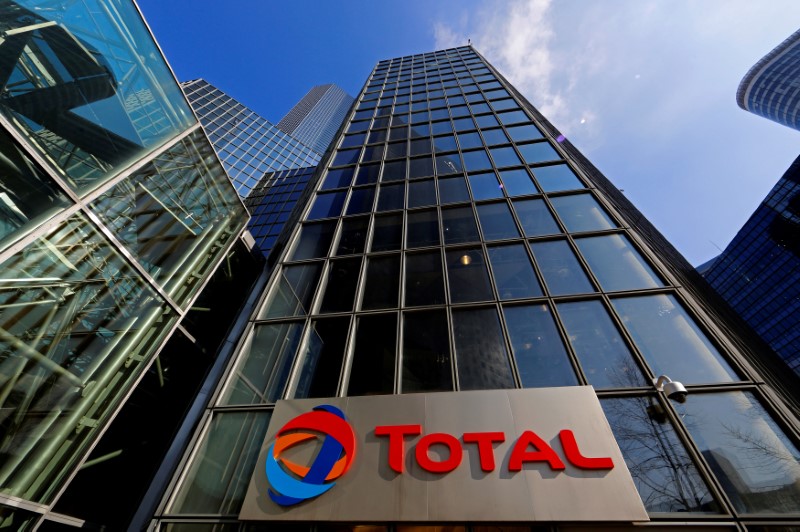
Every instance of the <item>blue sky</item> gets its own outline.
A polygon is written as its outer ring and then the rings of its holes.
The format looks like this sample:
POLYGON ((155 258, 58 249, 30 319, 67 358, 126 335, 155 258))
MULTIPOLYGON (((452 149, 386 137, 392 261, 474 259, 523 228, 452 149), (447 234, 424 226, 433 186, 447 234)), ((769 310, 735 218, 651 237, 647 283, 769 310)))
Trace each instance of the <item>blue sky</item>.
POLYGON ((601 0, 418 1, 390 2, 349 0, 273 2, 254 0, 232 0, 228 2, 143 0, 138 3, 179 80, 203 77, 275 123, 314 85, 335 82, 355 96, 377 60, 466 44, 466 38, 608 176, 694 265, 714 256, 728 243, 800 151, 800 133, 739 109, 734 100, 739 80, 758 59, 800 27, 800 2, 789 0, 759 2, 736 0, 601 0))

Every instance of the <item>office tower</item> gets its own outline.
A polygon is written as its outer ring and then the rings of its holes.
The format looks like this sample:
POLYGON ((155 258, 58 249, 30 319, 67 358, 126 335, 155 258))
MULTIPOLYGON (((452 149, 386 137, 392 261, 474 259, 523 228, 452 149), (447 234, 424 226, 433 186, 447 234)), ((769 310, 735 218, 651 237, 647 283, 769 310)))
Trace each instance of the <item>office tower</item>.
MULTIPOLYGON (((266 173, 295 168, 313 166, 317 164, 326 146, 319 150, 301 139, 287 134, 264 118, 201 78, 182 83, 182 87, 192 107, 196 113, 225 169, 242 199, 247 197, 266 173)), ((341 121, 341 117, 333 130, 334 134, 341 121)))
POLYGON ((800 129, 800 30, 798 30, 758 61, 746 74, 740 83, 736 96, 737 103, 743 109, 795 129, 800 129))
POLYGON ((703 275, 715 290, 726 300, 790 367, 796 373, 800 374, 800 158, 797 158, 726 248, 703 275))
POLYGON ((0 1, 1 56, 0 129, 0 400, 0 530, 88 525, 122 529, 133 513, 161 459, 173 432, 214 360, 214 356, 260 269, 240 238, 248 216, 134 4, 123 0, 90 0, 70 2, 0 1))
POLYGON ((277 124, 278 128, 298 139, 319 153, 325 153, 351 106, 354 100, 346 92, 336 85, 332 84, 313 87, 277 124))
MULTIPOLYGON (((582 434, 582 441, 596 442, 607 420, 644 508, 656 526, 764 530, 800 525, 800 479, 796 379, 770 370, 708 298, 693 269, 616 188, 473 48, 464 47, 382 61, 371 72, 331 149, 319 166, 274 248, 272 275, 225 373, 210 396, 193 437, 150 523, 163 531, 188 526, 242 530, 287 526, 286 520, 302 514, 296 529, 348 530, 364 521, 374 530, 413 530, 422 525, 446 525, 454 530, 485 530, 487 524, 517 530, 573 530, 580 512, 610 491, 603 472, 586 473, 560 462, 557 448, 569 454, 564 432, 524 436, 537 443, 491 458, 492 446, 507 445, 499 425, 514 394, 586 392, 605 414, 592 415, 597 430, 582 434), (566 493, 538 518, 503 522, 522 508, 498 497, 507 484, 529 473, 538 484, 525 507, 552 496, 548 484, 593 482, 594 496, 575 499, 575 492, 566 493), (314 437, 322 446, 316 459, 279 463, 286 449, 314 437), (448 400, 453 410, 438 411, 439 422, 461 430, 438 433, 416 412, 448 400), (400 424, 359 431, 350 401, 360 409, 400 424), (409 521, 394 517, 410 509, 429 516, 460 503, 464 513, 438 522, 426 516, 409 521), (355 507, 370 518, 343 518, 341 500, 362 494, 355 507), (470 497, 442 488, 454 467, 470 497), (348 483, 353 476, 372 475, 369 486, 348 483), (483 450, 466 447, 488 433, 483 450), (480 403, 499 390, 507 400, 480 403), (395 487, 396 499, 375 496, 395 487), (383 438, 391 428, 400 440, 383 438), (259 522, 239 522, 240 513, 259 522), (371 470, 375 455, 385 461, 371 470), (287 410, 296 418, 284 425, 287 410)), ((567 400, 518 404, 520 412, 544 416, 564 406, 570 419, 585 413, 579 401, 567 400)), ((629 529, 634 518, 620 524, 582 517, 581 525, 596 529, 629 529)), ((607 468, 610 460, 595 456, 580 467, 607 468)))

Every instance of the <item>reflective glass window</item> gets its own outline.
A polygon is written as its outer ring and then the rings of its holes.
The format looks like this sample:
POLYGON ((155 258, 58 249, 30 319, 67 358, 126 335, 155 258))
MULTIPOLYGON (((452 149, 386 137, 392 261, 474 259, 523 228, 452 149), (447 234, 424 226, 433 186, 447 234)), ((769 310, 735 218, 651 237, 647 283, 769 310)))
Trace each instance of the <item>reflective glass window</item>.
POLYGON ((541 297, 543 293, 526 250, 524 244, 516 244, 501 246, 489 247, 488 252, 493 274, 496 289, 501 300, 507 300, 521 298, 541 297))
POLYGON ((321 187, 321 190, 325 190, 345 187, 349 186, 353 177, 354 169, 353 167, 339 169, 329 170, 325 178, 321 187))
POLYGON ((496 100, 492 102, 492 106, 495 111, 505 111, 513 109, 516 110, 520 108, 513 99, 509 98, 507 99, 496 100))
POLYGON ((431 176, 433 175, 433 159, 430 157, 422 157, 418 158, 410 159, 409 166, 409 179, 431 176))
POLYGON ((537 127, 532 124, 526 124, 524 125, 514 126, 507 128, 508 133, 515 142, 521 142, 533 140, 537 140, 543 138, 541 133, 537 127))
POLYGON ((347 391, 347 396, 356 396, 382 394, 390 394, 394 391, 395 357, 397 334, 397 314, 382 314, 380 315, 368 315, 359 317, 357 324, 355 343, 347 391))
POLYGON ((290 260, 301 260, 326 256, 332 239, 335 227, 335 222, 322 222, 324 223, 304 224, 302 228, 296 245, 290 260))
POLYGON ((463 171, 460 158, 458 153, 452 153, 454 154, 439 155, 435 157, 437 173, 439 176, 458 173, 463 171))
POLYGON ((402 241, 403 214, 390 214, 392 215, 376 216, 375 218, 371 248, 372 252, 381 251, 395 250, 400 249, 402 241))
POLYGON ((496 176, 492 171, 487 173, 471 174, 468 177, 473 196, 476 201, 490 199, 494 199, 503 197, 502 190, 496 176))
POLYGON ((436 203, 436 193, 434 181, 433 179, 425 179, 427 180, 413 181, 409 183, 408 207, 411 208, 437 204, 436 203))
POLYGON ((334 260, 330 261, 324 297, 320 309, 321 313, 351 311, 353 307, 358 280, 361 267, 361 257, 334 260))
POLYGON ((578 381, 570 362, 567 352, 556 327, 553 317, 547 305, 537 304, 520 306, 503 306, 503 312, 520 378, 523 387, 548 387, 577 385, 578 381))
POLYGON ((331 166, 341 166, 351 164, 353 164, 358 161, 359 155, 362 149, 350 149, 346 150, 339 150, 334 157, 331 166))
POLYGON ((492 148, 490 150, 495 166, 499 168, 503 167, 520 165, 521 161, 512 147, 502 147, 500 148, 492 148))
POLYGON ((557 213, 569 232, 577 232, 610 229, 615 228, 616 225, 593 197, 589 194, 575 194, 564 196, 552 197, 551 202, 557 213))
POLYGON ((623 235, 614 234, 575 240, 577 246, 592 271, 599 282, 602 289, 606 291, 652 288, 664 285, 649 266, 623 235))
POLYGON ((410 155, 413 156, 428 154, 432 152, 430 140, 426 138, 424 139, 418 139, 410 141, 410 155))
POLYGON ((526 170, 522 169, 504 170, 500 172, 501 179, 506 193, 510 196, 514 196, 536 194, 538 191, 533 183, 532 179, 526 170))
POLYGON ((519 144, 518 148, 524 159, 529 164, 541 163, 544 162, 562 159, 548 142, 538 142, 537 143, 527 144, 519 144))
POLYGON ((362 152, 361 161, 364 162, 370 162, 379 161, 383 158, 384 150, 384 146, 382 143, 381 145, 369 146, 365 147, 362 152))
POLYGON ((800 511, 800 451, 751 393, 734 391, 725 393, 705 394, 692 394, 686 403, 676 405, 682 420, 737 511, 744 513, 763 513, 768 514, 795 513, 800 511))
POLYGON ((469 205, 464 207, 459 207, 442 209, 442 221, 445 244, 453 244, 471 242, 476 242, 480 240, 472 209, 469 205))
POLYGON ((561 231, 552 216, 544 201, 540 199, 522 199, 513 201, 514 208, 522 226, 526 236, 537 236, 560 233, 561 231))
POLYGON ((308 220, 313 220, 338 216, 340 215, 347 193, 346 191, 339 191, 335 192, 318 193, 311 208, 307 217, 308 220))
POLYGON ((451 250, 446 251, 446 257, 451 303, 461 303, 492 300, 493 297, 484 255, 480 248, 451 250))
POLYGON ((389 141, 400 141, 404 140, 408 138, 408 126, 401 126, 399 127, 392 127, 389 131, 389 141))
POLYGON ((434 135, 438 135, 448 133, 452 133, 453 129, 451 124, 449 120, 446 121, 434 122, 431 125, 431 130, 434 135))
POLYGON ((535 242, 530 244, 537 264, 543 276, 550 295, 561 295, 592 292, 595 291, 566 240, 556 240, 555 241, 535 242))
POLYGON ((492 307, 481 309, 453 309, 453 329, 460 390, 501 389, 514 388, 515 384, 496 308, 492 307))
POLYGON ((385 211, 389 210, 402 209, 404 205, 405 187, 405 183, 399 183, 388 185, 384 184, 380 188, 377 207, 377 211, 385 211))
POLYGON ((436 210, 426 210, 424 211, 412 211, 408 213, 407 243, 407 247, 419 247, 435 245, 439 245, 439 231, 438 218, 436 210))
POLYGON ((367 268, 365 288, 361 308, 365 310, 371 310, 383 308, 393 308, 398 306, 398 299, 400 275, 400 254, 397 255, 370 257, 367 268))
POLYGON ((472 132, 468 133, 460 133, 457 135, 458 137, 459 144, 462 150, 474 148, 478 148, 483 147, 483 143, 480 135, 476 132, 472 132))
POLYGON ((453 391, 453 386, 447 317, 445 309, 428 311, 403 313, 402 388, 403 393, 435 391, 453 391))
POLYGON ((498 117, 500 121, 503 125, 507 125, 512 124, 523 122, 529 122, 530 120, 525 113, 521 110, 517 110, 515 111, 509 111, 498 113, 498 117))
POLYGON ((499 125, 497 118, 496 119, 494 115, 489 114, 485 115, 482 115, 475 118, 476 121, 479 127, 482 129, 495 127, 499 125))
POLYGON ((350 321, 350 317, 334 317, 336 318, 319 319, 312 322, 309 331, 305 349, 300 361, 300 374, 293 397, 298 398, 331 397, 336 395, 344 356, 344 349, 350 321))
POLYGON ((384 142, 386 140, 387 134, 386 130, 382 130, 372 131, 369 133, 367 141, 369 144, 376 143, 384 142))
POLYGON ((363 253, 365 245, 369 221, 369 217, 359 217, 357 218, 347 218, 342 221, 342 227, 340 236, 335 255, 346 255, 363 253))
POLYGON ((543 167, 538 167, 533 170, 534 175, 542 190, 546 192, 550 192, 586 188, 583 184, 567 165, 562 164, 543 167))
POLYGON ((519 237, 519 233, 507 204, 504 202, 499 203, 481 204, 477 206, 478 215, 485 240, 495 240, 519 237))
POLYGON ((462 131, 466 131, 470 130, 475 129, 475 125, 472 118, 459 118, 453 120, 454 129, 458 132, 462 131))
POLYGON ((357 133, 359 134, 347 135, 343 139, 341 146, 343 148, 353 147, 360 146, 365 143, 366 139, 366 133, 357 133))
POLYGON ((495 145, 504 144, 509 142, 508 138, 503 131, 503 129, 496 129, 482 130, 483 137, 485 140, 486 144, 490 146, 495 145))
POLYGON ((398 161, 390 161, 384 163, 384 168, 382 177, 382 181, 387 182, 385 181, 406 180, 406 160, 400 160, 398 161))
POLYGON ((360 165, 356 175, 355 184, 356 185, 372 184, 377 182, 380 171, 380 163, 375 164, 360 165))
POLYGON ((310 307, 322 270, 322 262, 318 261, 313 263, 287 266, 283 267, 277 283, 271 291, 268 302, 259 316, 260 319, 304 315, 310 311, 310 307))
POLYGON ((369 187, 355 188, 352 190, 346 213, 346 215, 350 215, 371 212, 374 205, 375 187, 369 187))
POLYGON ((598 300, 560 303, 557 307, 574 352, 578 357, 587 379, 595 388, 621 388, 645 386, 647 385, 627 346, 612 321, 602 303, 598 300))
POLYGON ((457 150, 457 147, 454 135, 443 135, 445 136, 434 137, 434 148, 437 154, 443 152, 453 151, 457 150))
POLYGON ((711 493, 658 401, 651 397, 635 397, 631 398, 602 398, 601 405, 641 498, 648 512, 677 512, 720 513, 721 509, 711 493))
POLYGON ((479 150, 462 152, 462 156, 464 161, 464 166, 468 172, 472 172, 491 169, 493 167, 485 150, 479 150))
POLYGON ((672 295, 650 295, 648 296, 612 299, 612 304, 620 316, 624 325, 633 338, 655 375, 666 375, 685 384, 728 382, 738 379, 733 371, 714 346, 693 320, 672 295))
POLYGON ((407 306, 433 305, 445 303, 442 266, 439 250, 424 253, 408 254, 405 259, 406 279, 405 302, 407 306))
POLYGON ((463 175, 455 177, 444 178, 438 179, 439 194, 440 196, 440 202, 443 204, 469 201, 469 195, 463 175))
POLYGON ((394 142, 388 143, 386 153, 386 158, 389 159, 405 157, 407 153, 407 141, 401 141, 399 142, 394 142))

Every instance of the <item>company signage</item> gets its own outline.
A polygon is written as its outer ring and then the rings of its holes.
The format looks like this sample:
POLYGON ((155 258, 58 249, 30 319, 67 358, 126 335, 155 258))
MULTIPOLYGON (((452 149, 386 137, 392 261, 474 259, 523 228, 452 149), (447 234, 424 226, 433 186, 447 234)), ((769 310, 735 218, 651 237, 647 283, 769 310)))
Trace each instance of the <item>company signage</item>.
POLYGON ((584 521, 645 521, 649 520, 592 387, 567 387, 523 390, 500 390, 281 401, 277 404, 240 515, 241 520, 425 522, 584 521))

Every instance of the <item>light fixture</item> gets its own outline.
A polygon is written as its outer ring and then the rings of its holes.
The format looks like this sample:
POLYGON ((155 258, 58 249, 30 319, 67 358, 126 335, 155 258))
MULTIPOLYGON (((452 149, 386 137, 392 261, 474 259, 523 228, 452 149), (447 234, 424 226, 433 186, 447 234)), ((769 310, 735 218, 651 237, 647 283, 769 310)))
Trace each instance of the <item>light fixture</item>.
POLYGON ((682 383, 673 380, 669 377, 665 375, 662 375, 652 381, 658 391, 663 392, 669 398, 677 402, 682 403, 686 402, 688 392, 682 383))
POLYGON ((472 260, 470 256, 466 253, 465 254, 461 256, 460 261, 461 264, 465 266, 471 264, 472 260))

